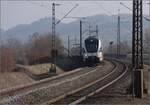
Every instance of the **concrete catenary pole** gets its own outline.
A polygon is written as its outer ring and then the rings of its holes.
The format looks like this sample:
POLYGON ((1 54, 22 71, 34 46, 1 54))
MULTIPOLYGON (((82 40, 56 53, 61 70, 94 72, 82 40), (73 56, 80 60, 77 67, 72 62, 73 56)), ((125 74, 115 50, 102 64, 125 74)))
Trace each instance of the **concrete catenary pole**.
POLYGON ((70 55, 70 38, 68 34, 68 58, 70 55))
POLYGON ((82 20, 80 20, 80 57, 82 60, 82 20))
POLYGON ((120 12, 119 14, 120 10, 118 10, 118 16, 117 29, 117 55, 118 59, 120 55, 120 12))

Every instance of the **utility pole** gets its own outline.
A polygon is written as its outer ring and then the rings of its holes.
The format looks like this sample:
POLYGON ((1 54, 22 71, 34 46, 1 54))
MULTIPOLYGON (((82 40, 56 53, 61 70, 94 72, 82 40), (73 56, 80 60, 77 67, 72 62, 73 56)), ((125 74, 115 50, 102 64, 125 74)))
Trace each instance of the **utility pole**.
MULTIPOLYGON (((149 1, 148 5, 149 3, 149 20, 150 18, 150 0, 149 1)), ((150 24, 149 22, 149 26, 150 28, 150 24)))
POLYGON ((91 24, 89 22, 89 36, 91 36, 91 24))
POLYGON ((59 6, 61 4, 57 4, 53 3, 52 6, 52 52, 51 50, 52 62, 50 72, 53 72, 51 73, 56 72, 56 62, 57 50, 55 44, 55 35, 56 37, 55 33, 55 29, 56 25, 58 25, 65 17, 66 19, 68 15, 77 7, 78 7, 78 4, 77 4, 72 8, 70 8, 72 9, 68 11, 61 19, 56 22, 55 19, 55 6, 59 6))
POLYGON ((80 20, 80 59, 82 59, 82 20, 80 20))
POLYGON ((150 18, 150 0, 149 1, 147 4, 149 5, 149 20, 150 18))
POLYGON ((70 39, 68 34, 68 58, 70 55, 70 39))
POLYGON ((118 59, 120 55, 120 12, 119 14, 120 10, 118 10, 118 17, 117 30, 117 55, 118 59))
MULTIPOLYGON (((148 5, 149 3, 149 19, 150 17, 150 0, 149 1, 148 5)), ((148 44, 150 50, 150 41, 148 44)), ((149 24, 149 30, 150 28, 150 22, 149 24)), ((149 61, 149 65, 150 67, 150 63, 149 61)))
POLYGON ((96 25, 96 33, 98 39, 98 25, 96 25))
POLYGON ((52 6, 52 40, 51 38, 52 44, 51 43, 52 47, 51 45, 52 49, 51 52, 52 61, 50 71, 50 73, 56 73, 56 61, 57 51, 56 47, 55 43, 56 45, 55 40, 55 35, 56 37, 55 32, 55 28, 56 24, 55 19, 55 6, 59 4, 57 4, 53 3, 52 6))
POLYGON ((77 42, 77 39, 75 34, 74 39, 74 43, 76 46, 77 42))
POLYGON ((149 1, 149 19, 150 17, 150 0, 149 1))
POLYGON ((142 11, 143 9, 142 4, 143 4, 142 0, 133 0, 133 23, 132 28, 133 26, 132 41, 132 60, 133 76, 133 97, 135 94, 135 97, 140 98, 144 97, 143 96, 143 69, 142 71, 143 67, 143 11, 142 11))

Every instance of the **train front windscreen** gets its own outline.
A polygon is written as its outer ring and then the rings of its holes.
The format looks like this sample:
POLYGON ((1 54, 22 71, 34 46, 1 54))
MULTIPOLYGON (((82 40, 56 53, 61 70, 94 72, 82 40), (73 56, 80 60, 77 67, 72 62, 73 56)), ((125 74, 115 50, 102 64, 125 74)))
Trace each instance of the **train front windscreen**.
POLYGON ((88 53, 94 53, 98 51, 98 39, 94 38, 89 38, 85 40, 85 46, 88 53))

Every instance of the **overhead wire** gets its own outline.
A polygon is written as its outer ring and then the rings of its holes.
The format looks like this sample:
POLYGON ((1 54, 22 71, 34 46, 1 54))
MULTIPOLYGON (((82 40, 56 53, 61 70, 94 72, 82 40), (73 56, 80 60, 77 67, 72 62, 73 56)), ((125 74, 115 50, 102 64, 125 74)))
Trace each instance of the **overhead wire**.
MULTIPOLYGON (((99 4, 99 2, 98 1, 94 1, 95 5, 96 5, 105 11, 105 13, 104 14, 109 16, 110 15, 114 15, 112 13, 103 7, 103 5, 99 4)), ((94 26, 97 22, 97 20, 92 23, 94 26)))
MULTIPOLYGON (((131 11, 133 10, 124 4, 125 3, 120 2, 121 5, 131 11)), ((145 20, 150 21, 150 19, 144 16, 143 17, 145 20)))
POLYGON ((43 4, 39 4, 36 2, 32 0, 25 0, 28 1, 33 4, 44 8, 49 10, 51 9, 47 7, 43 4))
POLYGON ((67 16, 79 5, 77 4, 70 10, 58 21, 57 22, 56 24, 58 24, 67 16))
POLYGON ((95 2, 96 6, 97 5, 106 12, 105 14, 108 15, 114 15, 112 13, 103 7, 104 6, 98 3, 100 2, 96 1, 95 2), (106 14, 107 12, 109 14, 106 14))
MULTIPOLYGON (((31 4, 42 7, 48 10, 50 10, 52 9, 44 5, 42 1, 41 0, 42 4, 37 3, 36 1, 31 0, 27 0, 25 1, 29 1, 31 4)), ((60 14, 63 15, 64 15, 64 13, 56 11, 60 14)), ((38 0, 38 2, 39 2, 39 1, 38 0)), ((62 4, 61 3, 61 5, 62 5, 62 4)))
MULTIPOLYGON (((48 10, 50 10, 52 9, 44 5, 42 1, 41 2, 43 4, 40 4, 33 0, 25 0, 32 4, 38 6, 42 7, 48 10)), ((64 13, 59 11, 57 11, 59 14, 64 15, 64 13)), ((63 5, 62 2, 61 5, 63 5)), ((37 1, 39 2, 41 1, 37 1)))

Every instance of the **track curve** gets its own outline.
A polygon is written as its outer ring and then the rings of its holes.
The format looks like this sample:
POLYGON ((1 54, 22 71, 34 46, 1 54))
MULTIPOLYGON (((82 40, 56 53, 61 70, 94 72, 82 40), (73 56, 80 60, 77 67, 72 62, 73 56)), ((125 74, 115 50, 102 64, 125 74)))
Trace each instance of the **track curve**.
MULTIPOLYGON (((52 90, 52 87, 60 86, 56 88, 61 88, 62 91, 61 83, 64 87, 65 85, 65 84, 70 82, 72 85, 73 81, 71 80, 76 80, 76 79, 80 80, 79 78, 87 74, 94 73, 96 73, 98 68, 99 69, 98 72, 101 73, 101 70, 102 68, 104 72, 106 68, 108 70, 105 74, 109 72, 110 72, 112 67, 113 67, 113 64, 108 61, 105 61, 105 63, 106 64, 93 67, 87 67, 75 70, 55 77, 39 81, 40 82, 34 82, 36 83, 21 86, 12 88, 11 89, 7 89, 0 91, 0 105, 4 105, 9 104, 18 105, 17 103, 19 103, 19 105, 33 105, 33 104, 40 105, 40 104, 45 102, 51 99, 51 94, 53 94, 53 90, 52 92, 53 89, 57 90, 58 89, 53 88, 52 90)), ((99 74, 99 76, 103 76, 104 74, 99 74)), ((91 79, 86 80, 87 81, 91 79)), ((54 94, 55 96, 55 93, 54 94)))
POLYGON ((117 81, 127 72, 127 68, 126 65, 119 61, 115 61, 117 60, 111 62, 115 65, 113 69, 110 73, 87 85, 73 92, 69 93, 64 97, 61 99, 60 97, 59 99, 52 102, 52 101, 42 104, 43 105, 52 105, 50 104, 57 105, 75 105, 86 99, 86 98, 91 96, 94 95, 94 94, 99 92, 111 85, 117 81))

